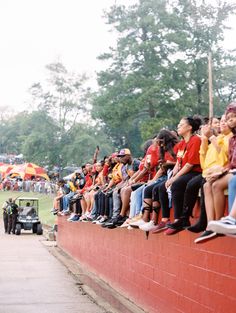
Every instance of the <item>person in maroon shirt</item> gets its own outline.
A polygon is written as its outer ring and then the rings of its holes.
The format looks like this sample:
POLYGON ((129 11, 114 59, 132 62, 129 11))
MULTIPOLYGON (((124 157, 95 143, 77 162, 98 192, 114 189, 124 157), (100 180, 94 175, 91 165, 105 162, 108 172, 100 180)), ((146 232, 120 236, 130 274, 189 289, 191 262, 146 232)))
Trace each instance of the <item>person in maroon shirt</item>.
POLYGON ((177 161, 173 170, 173 176, 159 186, 159 200, 162 210, 162 222, 166 222, 167 229, 165 232, 166 235, 171 235, 181 230, 190 225, 189 218, 187 217, 183 217, 183 212, 185 197, 187 196, 185 193, 188 183, 193 178, 201 173, 199 152, 201 141, 200 137, 194 133, 199 130, 202 120, 198 117, 186 117, 181 119, 181 120, 177 127, 178 135, 183 138, 177 145, 177 161), (174 209, 174 222, 171 224, 169 220, 170 216, 170 203, 168 195, 171 192, 172 198, 172 205, 174 209))

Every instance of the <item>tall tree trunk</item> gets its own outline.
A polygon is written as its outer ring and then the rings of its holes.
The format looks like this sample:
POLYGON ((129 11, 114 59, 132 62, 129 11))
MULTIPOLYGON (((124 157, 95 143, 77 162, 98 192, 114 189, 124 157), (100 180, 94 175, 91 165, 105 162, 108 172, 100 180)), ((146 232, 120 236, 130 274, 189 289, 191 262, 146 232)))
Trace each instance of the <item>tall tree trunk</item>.
POLYGON ((196 112, 197 110, 197 114, 201 114, 202 98, 202 85, 201 83, 197 83, 197 102, 198 104, 196 112))

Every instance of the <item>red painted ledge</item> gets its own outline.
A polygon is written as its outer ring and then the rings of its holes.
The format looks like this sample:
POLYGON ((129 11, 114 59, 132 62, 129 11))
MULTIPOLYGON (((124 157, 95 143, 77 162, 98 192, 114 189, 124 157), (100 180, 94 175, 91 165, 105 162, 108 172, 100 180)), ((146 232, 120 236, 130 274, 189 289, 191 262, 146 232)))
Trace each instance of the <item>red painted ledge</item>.
POLYGON ((119 292, 145 310, 150 313, 221 313, 225 312, 230 313, 236 313, 236 238, 224 237, 219 237, 200 244, 194 244, 194 239, 200 235, 184 231, 171 236, 166 236, 162 233, 151 235, 147 241, 145 233, 137 229, 129 230, 120 228, 112 229, 105 229, 95 224, 78 222, 74 223, 67 222, 65 217, 59 217, 58 222, 58 233, 57 240, 58 246, 119 292))

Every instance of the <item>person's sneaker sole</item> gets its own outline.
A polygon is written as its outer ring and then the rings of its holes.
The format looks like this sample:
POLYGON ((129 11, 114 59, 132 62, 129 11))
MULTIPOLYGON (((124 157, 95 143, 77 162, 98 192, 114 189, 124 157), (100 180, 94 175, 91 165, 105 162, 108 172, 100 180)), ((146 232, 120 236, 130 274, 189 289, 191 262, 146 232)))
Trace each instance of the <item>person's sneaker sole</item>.
POLYGON ((139 228, 139 226, 143 225, 147 222, 142 221, 142 222, 135 224, 130 223, 129 225, 134 228, 139 228))
POLYGON ((177 229, 171 228, 167 228, 164 232, 164 234, 168 236, 169 235, 173 235, 183 230, 184 229, 177 229))
POLYGON ((204 242, 211 239, 212 238, 213 238, 217 237, 217 233, 215 232, 213 232, 213 233, 207 236, 203 237, 196 238, 194 241, 194 243, 197 243, 204 242))
POLYGON ((130 225, 128 223, 124 224, 124 223, 120 226, 118 227, 122 228, 126 228, 130 225))
POLYGON ((109 229, 113 229, 118 227, 117 226, 113 224, 114 225, 110 225, 106 227, 109 229))
POLYGON ((169 227, 167 226, 164 227, 152 230, 151 232, 152 234, 156 234, 161 232, 167 229, 169 227))

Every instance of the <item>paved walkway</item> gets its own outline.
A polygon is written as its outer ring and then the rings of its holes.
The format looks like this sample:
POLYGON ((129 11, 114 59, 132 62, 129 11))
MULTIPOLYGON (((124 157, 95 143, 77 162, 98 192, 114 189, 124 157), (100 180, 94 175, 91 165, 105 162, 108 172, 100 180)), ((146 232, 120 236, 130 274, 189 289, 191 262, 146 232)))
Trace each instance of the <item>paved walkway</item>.
POLYGON ((66 268, 54 257, 50 254, 41 241, 45 238, 42 236, 37 236, 25 231, 20 236, 4 234, 3 229, 2 220, 0 223, 0 313, 104 313, 105 311, 92 302, 87 295, 83 295, 72 276, 68 272, 66 268))

